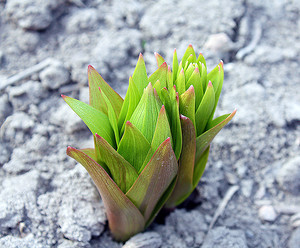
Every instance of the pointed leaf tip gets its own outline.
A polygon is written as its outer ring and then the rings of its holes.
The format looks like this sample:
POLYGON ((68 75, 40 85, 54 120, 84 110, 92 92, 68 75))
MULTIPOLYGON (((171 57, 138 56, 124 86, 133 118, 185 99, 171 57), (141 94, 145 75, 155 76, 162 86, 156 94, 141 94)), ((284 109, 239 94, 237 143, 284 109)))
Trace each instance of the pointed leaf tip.
POLYGON ((207 87, 213 87, 212 82, 210 80, 207 87))
POLYGON ((167 63, 165 62, 163 63, 162 63, 161 67, 164 67, 162 68, 167 67, 167 63))
POLYGON ((68 96, 61 94, 61 97, 64 99, 68 96))

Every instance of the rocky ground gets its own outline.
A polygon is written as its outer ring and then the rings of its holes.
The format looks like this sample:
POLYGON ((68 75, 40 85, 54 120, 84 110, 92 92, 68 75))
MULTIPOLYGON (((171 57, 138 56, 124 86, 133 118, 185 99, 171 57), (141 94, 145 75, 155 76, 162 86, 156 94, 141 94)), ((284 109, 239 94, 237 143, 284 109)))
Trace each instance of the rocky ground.
POLYGON ((155 1, 79 0, 0 0, 0 126, 0 247, 97 247, 118 248, 149 247, 153 248, 190 247, 282 247, 297 248, 300 243, 300 79, 300 2, 295 0, 236 0, 186 1, 166 0, 155 1), (198 52, 203 52, 211 70, 222 58, 225 63, 225 80, 218 110, 218 114, 231 112, 235 108, 239 109, 236 117, 218 136, 213 143, 207 169, 199 185, 187 202, 172 212, 164 212, 144 233, 136 235, 124 244, 113 241, 108 230, 105 214, 101 200, 86 171, 73 160, 67 157, 65 151, 68 145, 80 148, 92 146, 91 135, 85 126, 60 97, 61 93, 87 101, 88 93, 86 72, 88 64, 92 64, 117 91, 124 95, 128 84, 128 77, 132 74, 139 52, 143 53, 149 73, 155 70, 156 64, 153 52, 160 52, 170 63, 173 49, 177 48, 180 57, 190 42, 198 52))

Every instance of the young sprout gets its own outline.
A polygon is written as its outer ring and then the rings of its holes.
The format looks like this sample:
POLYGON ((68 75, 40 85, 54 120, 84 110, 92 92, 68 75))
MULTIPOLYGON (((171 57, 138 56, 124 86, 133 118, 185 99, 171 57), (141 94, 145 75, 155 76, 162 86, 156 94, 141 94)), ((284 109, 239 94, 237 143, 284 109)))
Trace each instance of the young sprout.
POLYGON ((124 99, 110 87, 92 66, 88 66, 89 92, 90 96, 89 105, 69 97, 61 95, 66 102, 85 123, 93 134, 95 148, 79 149, 68 147, 67 154, 83 165, 91 176, 99 192, 104 203, 111 232, 116 240, 125 241, 151 224, 153 220, 163 206, 174 207, 184 201, 191 193, 197 185, 203 173, 208 157, 210 144, 215 136, 232 118, 236 111, 214 119, 213 117, 221 91, 224 75, 222 62, 208 74, 204 57, 201 53, 197 58, 191 44, 187 49, 179 64, 175 50, 173 60, 172 70, 158 53, 155 53, 158 69, 148 77, 143 56, 140 54, 134 73, 129 79, 129 87, 124 99))

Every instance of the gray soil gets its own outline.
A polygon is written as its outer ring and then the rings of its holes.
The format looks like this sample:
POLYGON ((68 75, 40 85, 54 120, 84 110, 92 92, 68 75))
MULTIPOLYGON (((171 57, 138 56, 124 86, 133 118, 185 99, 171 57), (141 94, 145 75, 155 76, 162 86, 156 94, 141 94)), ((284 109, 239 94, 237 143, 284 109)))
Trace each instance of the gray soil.
POLYGON ((300 1, 284 0, 219 0, 183 1, 171 0, 149 1, 61 0, 0 0, 0 126, 0 243, 0 247, 60 247, 148 248, 223 247, 281 247, 298 248, 300 243, 300 25, 300 1), (148 229, 132 238, 124 244, 113 241, 110 235, 102 202, 88 174, 82 166, 66 156, 66 147, 70 145, 78 148, 91 147, 93 143, 91 133, 60 97, 62 93, 84 101, 88 100, 87 76, 86 71, 89 64, 93 65, 112 86, 124 96, 128 83, 128 78, 133 72, 139 52, 143 53, 149 74, 157 68, 153 52, 159 52, 170 63, 174 47, 181 57, 188 44, 192 44, 197 52, 203 52, 211 70, 222 58, 225 63, 225 80, 217 114, 229 113, 237 107, 238 111, 234 119, 218 136, 213 143, 207 169, 196 190, 183 205, 172 211, 163 211, 148 229))

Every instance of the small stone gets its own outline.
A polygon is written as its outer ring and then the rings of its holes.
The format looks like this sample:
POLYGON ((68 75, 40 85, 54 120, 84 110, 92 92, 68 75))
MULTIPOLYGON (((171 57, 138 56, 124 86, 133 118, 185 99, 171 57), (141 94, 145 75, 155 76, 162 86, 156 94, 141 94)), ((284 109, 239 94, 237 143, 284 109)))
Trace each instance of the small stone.
POLYGON ((254 182, 251 180, 242 180, 241 183, 241 191, 244 196, 248 198, 251 196, 253 185, 254 182))
POLYGON ((38 30, 42 30, 47 28, 51 23, 53 19, 50 8, 47 5, 47 1, 25 0, 9 0, 7 2, 5 10, 9 20, 16 22, 18 26, 25 29, 38 30))
POLYGON ((144 232, 146 233, 141 233, 136 235, 131 238, 124 244, 122 248, 157 248, 161 247, 162 243, 162 241, 161 237, 158 233, 154 232, 144 232))
POLYGON ((288 244, 288 248, 299 248, 300 240, 300 227, 299 227, 294 231, 293 232, 289 240, 288 244))
POLYGON ((39 42, 40 38, 39 34, 36 32, 26 31, 20 31, 17 35, 18 38, 17 41, 19 48, 26 52, 31 52, 35 50, 39 42))
POLYGON ((242 230, 231 230, 227 228, 223 227, 217 227, 209 232, 206 237, 204 242, 201 248, 222 248, 226 247, 235 248, 248 248, 247 244, 245 234, 242 230))
POLYGON ((285 190, 290 193, 295 195, 299 195, 300 193, 300 156, 293 158, 288 161, 277 171, 276 175, 276 179, 282 189, 285 190))
POLYGON ((3 138, 4 140, 11 141, 15 144, 22 143, 24 143, 24 135, 30 130, 34 127, 34 120, 28 115, 22 112, 17 112, 12 115, 8 117, 7 117, 0 130, 0 138, 3 138))
POLYGON ((18 86, 10 87, 8 88, 8 92, 9 100, 12 104, 15 110, 23 110, 27 109, 28 106, 32 104, 37 104, 39 103, 41 98, 46 97, 45 91, 40 83, 35 81, 29 81, 27 82, 22 84, 18 86))
POLYGON ((269 205, 265 205, 261 207, 260 207, 259 211, 258 215, 259 213, 259 218, 263 221, 274 222, 277 217, 277 215, 273 206, 269 205))
POLYGON ((70 75, 69 71, 65 68, 61 62, 57 62, 43 70, 40 74, 40 78, 43 86, 48 89, 57 89, 64 85, 68 83, 70 79, 70 75))
POLYGON ((98 13, 97 9, 90 8, 86 8, 84 9, 77 9, 72 15, 68 16, 65 22, 66 22, 66 30, 70 33, 80 33, 84 30, 91 30, 96 28, 98 23, 100 14, 98 13))
POLYGON ((210 50, 213 52, 218 53, 223 52, 227 52, 233 49, 234 45, 230 38, 229 38, 227 34, 223 33, 216 33, 218 34, 214 34, 210 35, 204 45, 204 49, 210 50))

